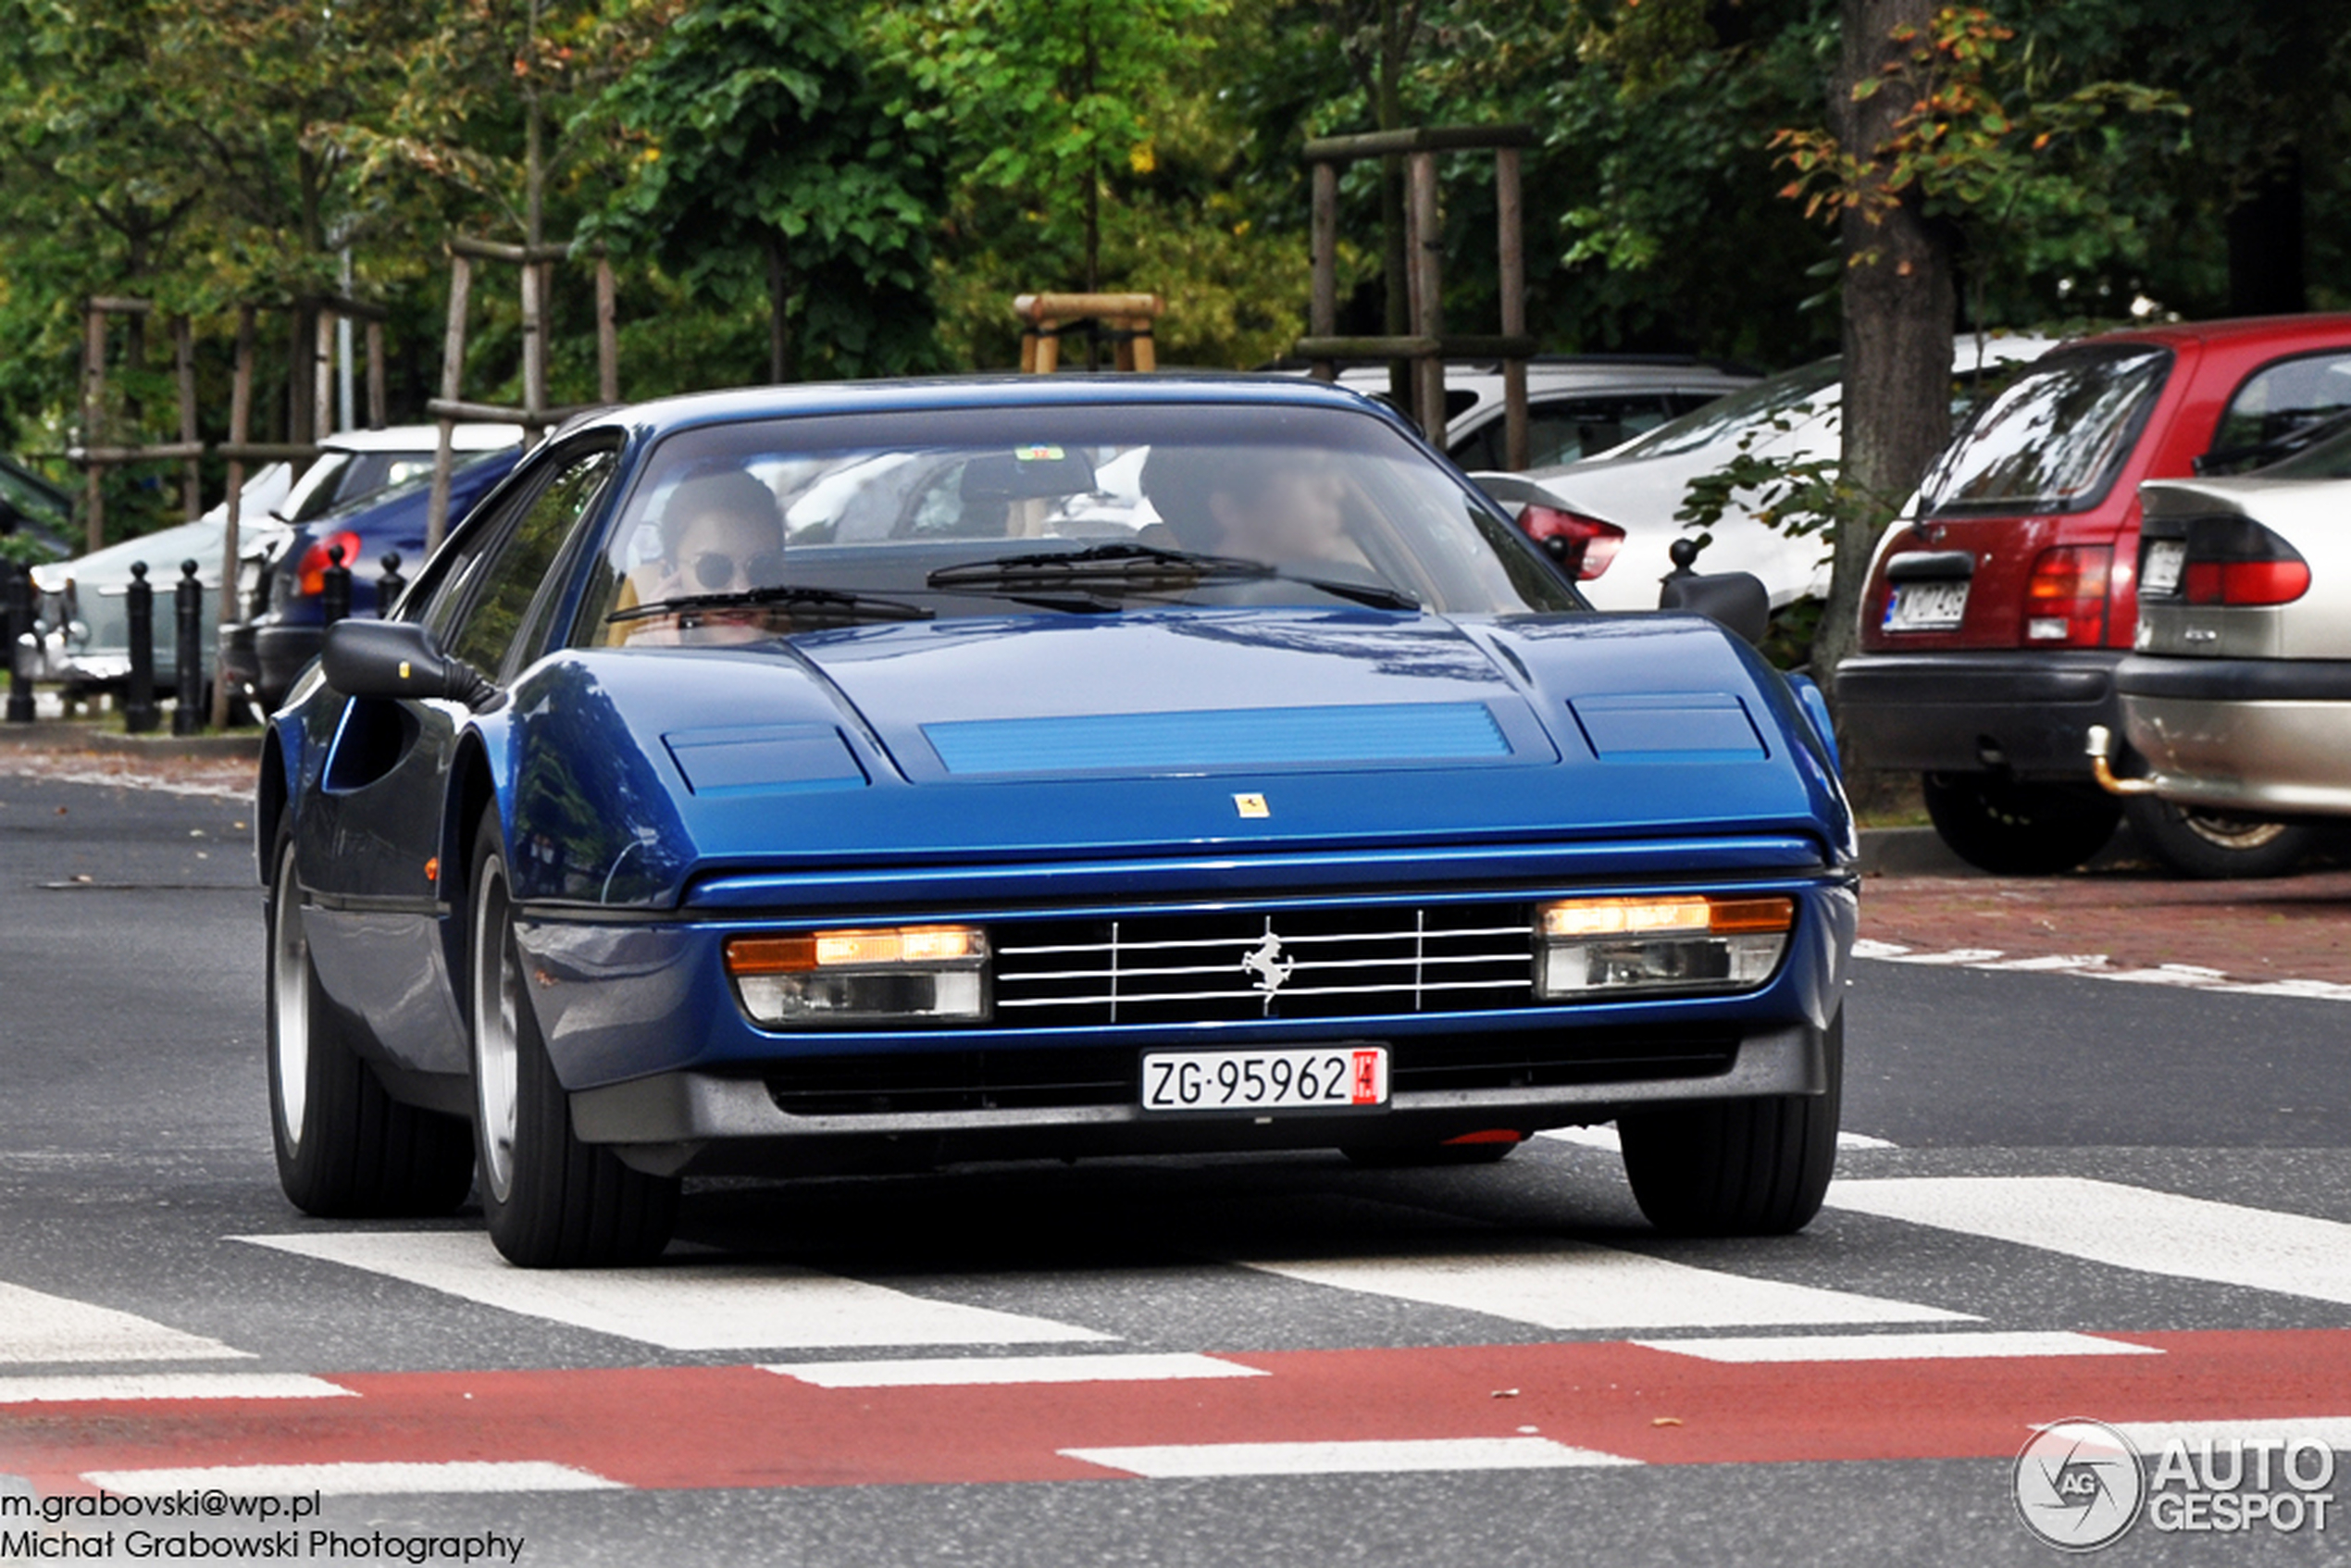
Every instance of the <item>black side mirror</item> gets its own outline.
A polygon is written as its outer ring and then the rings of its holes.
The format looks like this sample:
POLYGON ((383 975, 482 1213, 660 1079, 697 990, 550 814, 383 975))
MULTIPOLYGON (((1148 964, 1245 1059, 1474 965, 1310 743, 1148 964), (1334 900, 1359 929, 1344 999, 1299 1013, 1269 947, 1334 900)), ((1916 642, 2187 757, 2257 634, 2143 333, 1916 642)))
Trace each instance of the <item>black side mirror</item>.
POLYGON ((1770 610, 1769 591, 1755 575, 1743 572, 1700 575, 1691 569, 1700 546, 1696 540, 1676 539, 1668 551, 1676 569, 1661 580, 1659 609, 1700 615, 1713 620, 1751 645, 1759 645, 1768 631, 1770 610))
POLYGON ((479 708, 497 698, 497 688, 470 666, 443 654, 429 631, 415 623, 369 619, 344 619, 328 628, 321 660, 326 680, 335 690, 352 697, 394 700, 449 699, 479 708))

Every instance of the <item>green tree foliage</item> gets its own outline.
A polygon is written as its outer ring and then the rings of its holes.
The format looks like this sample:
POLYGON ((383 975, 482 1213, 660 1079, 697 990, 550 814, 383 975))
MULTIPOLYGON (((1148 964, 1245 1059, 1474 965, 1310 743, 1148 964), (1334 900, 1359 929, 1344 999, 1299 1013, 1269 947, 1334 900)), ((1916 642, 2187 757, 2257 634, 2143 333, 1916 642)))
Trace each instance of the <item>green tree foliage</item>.
POLYGON ((898 373, 943 367, 932 327, 929 291, 934 219, 943 189, 945 128, 940 116, 906 110, 909 88, 887 68, 869 69, 856 6, 779 0, 728 0, 697 7, 672 28, 648 59, 616 85, 603 102, 623 131, 637 138, 627 178, 594 228, 614 243, 650 253, 691 297, 708 301, 740 321, 756 316, 762 299, 776 318, 769 374, 775 380, 898 373))

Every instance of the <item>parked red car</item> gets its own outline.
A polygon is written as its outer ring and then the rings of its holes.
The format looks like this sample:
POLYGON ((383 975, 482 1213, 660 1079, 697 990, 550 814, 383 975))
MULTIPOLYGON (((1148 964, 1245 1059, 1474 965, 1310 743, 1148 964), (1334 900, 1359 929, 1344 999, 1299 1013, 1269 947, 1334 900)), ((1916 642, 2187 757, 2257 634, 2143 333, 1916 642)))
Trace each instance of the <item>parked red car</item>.
POLYGON ((2140 840, 2177 870, 2199 876, 2270 875, 2304 854, 2310 829, 2136 798, 2122 807, 2093 784, 2084 737, 2091 725, 2119 725, 2112 673, 2134 640, 2140 481, 2244 471, 2287 454, 2317 427, 2351 412, 2351 315, 2308 315, 2129 330, 2077 342, 2047 354, 1965 426, 1922 485, 1917 514, 1887 529, 1862 597, 1861 650, 1837 672, 1844 725, 1871 765, 1922 772, 1928 811, 1942 839, 1966 861, 1996 873, 2037 874, 2069 868, 2098 852, 2126 809, 2140 840))

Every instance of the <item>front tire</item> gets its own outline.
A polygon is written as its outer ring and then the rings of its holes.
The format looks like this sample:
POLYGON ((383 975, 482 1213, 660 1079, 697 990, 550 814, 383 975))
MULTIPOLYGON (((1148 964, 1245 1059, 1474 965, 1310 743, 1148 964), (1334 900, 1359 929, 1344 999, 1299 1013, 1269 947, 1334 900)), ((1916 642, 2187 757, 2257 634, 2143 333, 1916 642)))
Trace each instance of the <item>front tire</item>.
POLYGON ((1825 1093, 1698 1102, 1623 1114, 1618 1118, 1623 1162, 1636 1198, 1644 1214, 1661 1231, 1690 1236, 1756 1236, 1787 1234, 1802 1229, 1819 1212, 1834 1169, 1841 1106, 1842 1012, 1821 1036, 1828 1078, 1825 1093))
POLYGON ((280 833, 267 914, 267 1052, 276 1161, 282 1188, 297 1209, 318 1217, 426 1216, 448 1213, 463 1201, 471 1185, 474 1150, 464 1120, 403 1104, 391 1098, 356 1052, 353 1022, 324 994, 311 959, 291 833, 280 833))
POLYGON ((494 809, 485 814, 477 835, 470 893, 468 997, 476 1104, 474 1131, 487 1227, 497 1251, 518 1266, 540 1268, 609 1266, 646 1263, 662 1253, 674 1226, 679 1182, 632 1170, 603 1147, 579 1142, 571 1126, 568 1096, 554 1072, 528 995, 514 935, 508 877, 500 825, 494 809))
POLYGON ((2096 854, 2111 837, 2121 814, 2119 803, 2096 791, 2055 784, 2028 783, 1993 773, 1928 773, 1922 778, 1924 805, 1939 837, 1963 862, 1998 876, 2042 876, 2071 869, 2096 854))
POLYGON ((2281 876, 2294 869, 2315 845, 2317 835, 2307 828, 2171 803, 2153 796, 2130 797, 2124 807, 2135 837, 2157 858, 2176 873, 2198 878, 2260 878, 2281 876))

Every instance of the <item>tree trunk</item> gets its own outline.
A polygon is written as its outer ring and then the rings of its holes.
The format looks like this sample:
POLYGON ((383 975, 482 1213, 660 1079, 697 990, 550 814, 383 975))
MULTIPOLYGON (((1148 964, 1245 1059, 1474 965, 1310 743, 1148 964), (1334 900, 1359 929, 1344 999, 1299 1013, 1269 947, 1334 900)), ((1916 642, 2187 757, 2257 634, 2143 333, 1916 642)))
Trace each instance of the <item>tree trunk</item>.
POLYGON ((791 280, 784 251, 784 239, 780 231, 769 230, 767 255, 770 312, 770 381, 777 385, 796 380, 788 312, 791 294, 791 280))
MULTIPOLYGON (((1410 333, 1409 284, 1411 259, 1406 255, 1405 184, 1404 159, 1391 155, 1381 159, 1381 208, 1383 249, 1384 333, 1391 337, 1410 333)), ((1377 56, 1375 68, 1376 130, 1384 131, 1402 129, 1403 118, 1399 81, 1405 64, 1404 18, 1399 14, 1403 0, 1381 0, 1377 56)), ((1390 398, 1397 408, 1410 411, 1414 405, 1412 367, 1406 361, 1390 361, 1390 398)))
MULTIPOLYGON (((1843 322, 1842 473, 1855 500, 1835 531, 1833 578, 1814 649, 1813 669, 1824 683, 1856 645, 1860 600, 1872 555, 1885 527, 1947 442, 1956 301, 1947 241, 1908 202, 1872 222, 1851 209, 1841 219, 1840 240, 1847 262, 1841 290, 1843 322)), ((1843 52, 1830 106, 1834 129, 1848 153, 1864 157, 1887 142, 1894 121, 1910 106, 1910 94, 1897 86, 1855 104, 1851 87, 1909 52, 1889 36, 1903 24, 1924 30, 1936 0, 1842 0, 1843 52)), ((1847 751, 1848 778, 1867 760, 1847 751)))

